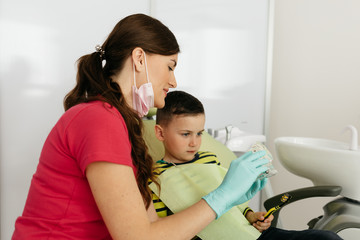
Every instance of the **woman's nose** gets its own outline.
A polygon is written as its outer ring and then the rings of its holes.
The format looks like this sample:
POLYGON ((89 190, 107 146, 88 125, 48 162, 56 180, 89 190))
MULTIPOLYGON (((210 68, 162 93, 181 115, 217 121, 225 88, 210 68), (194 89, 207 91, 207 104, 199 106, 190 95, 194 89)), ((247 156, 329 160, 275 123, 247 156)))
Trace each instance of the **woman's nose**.
POLYGON ((176 88, 177 86, 176 78, 175 77, 174 72, 170 78, 169 84, 171 88, 176 88))

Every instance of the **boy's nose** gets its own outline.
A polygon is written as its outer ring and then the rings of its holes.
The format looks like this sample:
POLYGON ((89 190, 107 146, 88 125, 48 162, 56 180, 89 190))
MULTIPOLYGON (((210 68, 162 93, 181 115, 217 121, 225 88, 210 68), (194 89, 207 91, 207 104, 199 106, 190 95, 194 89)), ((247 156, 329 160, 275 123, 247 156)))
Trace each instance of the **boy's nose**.
POLYGON ((197 141, 196 137, 192 137, 190 141, 189 145, 192 146, 192 147, 197 145, 197 141))

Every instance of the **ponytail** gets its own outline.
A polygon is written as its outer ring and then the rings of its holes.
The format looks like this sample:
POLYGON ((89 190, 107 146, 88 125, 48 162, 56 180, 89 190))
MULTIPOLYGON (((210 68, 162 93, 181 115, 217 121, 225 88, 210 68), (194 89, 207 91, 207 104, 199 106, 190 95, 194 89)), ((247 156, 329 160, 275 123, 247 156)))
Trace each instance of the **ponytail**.
POLYGON ((141 119, 132 107, 128 105, 118 84, 112 81, 111 77, 117 74, 122 70, 125 60, 130 57, 133 49, 140 47, 146 52, 164 55, 172 55, 179 52, 179 47, 175 37, 168 28, 159 21, 153 18, 143 14, 135 14, 127 17, 120 21, 114 28, 102 46, 96 46, 96 52, 80 57, 77 63, 78 69, 76 80, 76 86, 64 97, 64 105, 65 111, 78 104, 96 100, 100 100, 108 103, 117 109, 123 117, 128 130, 131 147, 132 161, 137 170, 137 183, 147 209, 152 201, 151 191, 148 185, 149 180, 159 185, 153 173, 153 160, 149 154, 148 149, 143 138, 143 124, 141 119), (105 65, 102 64, 105 59, 105 65))

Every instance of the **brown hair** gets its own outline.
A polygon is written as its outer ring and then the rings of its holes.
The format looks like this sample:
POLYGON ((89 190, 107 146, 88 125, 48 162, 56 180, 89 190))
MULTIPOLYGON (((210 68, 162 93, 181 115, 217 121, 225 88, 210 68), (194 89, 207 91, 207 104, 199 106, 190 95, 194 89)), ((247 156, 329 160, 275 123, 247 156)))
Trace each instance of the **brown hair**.
POLYGON ((96 100, 100 100, 108 103, 117 108, 123 117, 128 129, 132 150, 132 160, 134 165, 137 169, 137 183, 147 208, 149 207, 151 200, 151 192, 148 186, 149 179, 156 182, 153 172, 153 162, 142 136, 143 124, 141 119, 132 107, 128 105, 118 84, 112 81, 111 77, 115 75, 121 71, 127 58, 131 56, 132 51, 138 46, 148 53, 170 56, 179 52, 179 46, 173 33, 164 25, 159 21, 149 16, 142 14, 135 14, 127 17, 118 22, 100 49, 105 52, 98 51, 81 57, 78 61, 77 84, 64 98, 64 105, 65 111, 77 104, 96 100), (101 65, 105 59, 105 66, 101 65))
POLYGON ((167 126, 172 120, 174 116, 193 116, 201 114, 205 114, 204 108, 202 103, 197 98, 190 94, 183 91, 172 91, 168 93, 165 99, 165 106, 161 109, 157 109, 156 116, 156 123, 163 126, 167 126))

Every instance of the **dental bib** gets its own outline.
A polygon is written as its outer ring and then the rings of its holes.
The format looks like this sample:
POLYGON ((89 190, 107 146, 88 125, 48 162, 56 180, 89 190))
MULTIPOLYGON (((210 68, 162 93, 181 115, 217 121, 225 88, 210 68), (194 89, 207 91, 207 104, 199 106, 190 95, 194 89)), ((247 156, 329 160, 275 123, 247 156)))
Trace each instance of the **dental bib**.
MULTIPOLYGON (((161 186, 161 193, 154 183, 149 184, 151 189, 164 203, 172 212, 176 213, 189 207, 199 201, 204 196, 219 186, 227 172, 227 169, 214 164, 184 164, 186 165, 175 166, 168 169, 159 176, 159 182, 161 186)), ((240 239, 245 240, 255 240, 262 234, 249 223, 243 214, 244 209, 247 207, 247 202, 233 208, 216 220, 211 223, 197 235, 204 240, 217 240, 221 239, 232 240, 236 240, 240 239)))

